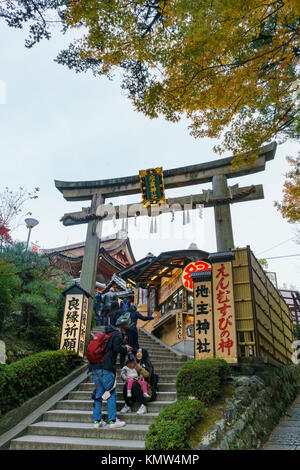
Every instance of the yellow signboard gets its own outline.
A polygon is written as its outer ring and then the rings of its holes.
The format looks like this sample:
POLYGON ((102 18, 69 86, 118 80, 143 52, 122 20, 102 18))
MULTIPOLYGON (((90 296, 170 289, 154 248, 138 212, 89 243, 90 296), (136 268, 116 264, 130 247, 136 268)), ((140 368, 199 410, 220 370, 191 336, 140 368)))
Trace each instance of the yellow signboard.
POLYGON ((194 296, 194 356, 196 360, 214 357, 214 337, 213 333, 214 329, 213 320, 212 297, 211 284, 211 280, 204 280, 193 278, 194 296))
POLYGON ((84 355, 86 331, 87 326, 88 308, 88 298, 82 294, 66 294, 64 315, 62 331, 61 337, 60 348, 69 351, 73 351, 79 356, 83 357, 84 355))
POLYGON ((214 321, 215 323, 215 339, 216 357, 225 359, 229 363, 238 363, 237 352, 237 342, 234 299, 232 271, 232 265, 231 261, 225 261, 223 262, 213 262, 212 267, 213 293, 214 321))

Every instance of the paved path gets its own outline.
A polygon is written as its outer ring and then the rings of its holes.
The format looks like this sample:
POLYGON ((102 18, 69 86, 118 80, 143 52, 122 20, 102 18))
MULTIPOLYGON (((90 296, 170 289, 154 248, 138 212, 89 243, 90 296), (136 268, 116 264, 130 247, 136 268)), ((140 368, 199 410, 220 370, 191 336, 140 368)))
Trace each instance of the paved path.
POLYGON ((294 402, 273 432, 270 437, 268 442, 265 445, 262 450, 300 450, 300 396, 298 396, 294 402))

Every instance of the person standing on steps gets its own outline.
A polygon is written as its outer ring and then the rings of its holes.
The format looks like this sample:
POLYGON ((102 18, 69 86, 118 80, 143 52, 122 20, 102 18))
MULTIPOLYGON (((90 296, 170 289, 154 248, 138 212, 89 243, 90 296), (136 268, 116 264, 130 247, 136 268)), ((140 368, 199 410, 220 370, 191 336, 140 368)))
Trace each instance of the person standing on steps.
POLYGON ((93 396, 94 402, 93 412, 94 428, 98 428, 107 425, 102 418, 102 401, 107 399, 107 407, 109 426, 112 429, 122 427, 127 424, 117 419, 116 392, 116 361, 118 353, 127 353, 131 352, 132 348, 124 343, 119 329, 113 326, 106 326, 104 334, 94 335, 92 342, 89 345, 87 351, 87 358, 89 362, 89 368, 91 371, 94 379, 95 389, 93 396))
POLYGON ((104 318, 104 323, 106 327, 109 323, 110 325, 111 320, 119 309, 118 296, 115 292, 113 287, 111 287, 107 293, 103 295, 102 299, 103 301, 102 318, 104 318))
POLYGON ((131 377, 122 377, 125 382, 123 389, 123 397, 126 405, 122 408, 121 413, 126 413, 131 412, 132 403, 138 402, 139 408, 136 414, 145 414, 147 411, 146 403, 148 403, 151 399, 152 392, 150 383, 151 381, 151 376, 153 369, 148 353, 148 351, 144 348, 139 348, 135 356, 135 361, 133 362, 133 366, 136 371, 138 376, 142 376, 146 382, 147 386, 147 398, 143 392, 141 386, 137 381, 134 382, 131 389, 131 396, 128 396, 128 383, 131 377))
POLYGON ((99 291, 98 290, 95 294, 94 309, 96 317, 96 326, 103 325, 103 321, 101 317, 101 313, 103 309, 103 305, 101 292, 99 291))
POLYGON ((125 312, 129 311, 130 305, 131 305, 131 301, 130 297, 125 297, 121 302, 120 307, 122 311, 122 313, 127 313, 125 312))
POLYGON ((131 320, 132 325, 126 331, 128 339, 128 344, 132 347, 133 351, 132 351, 135 355, 139 348, 138 334, 137 323, 138 319, 145 321, 153 320, 156 316, 156 314, 153 314, 153 316, 144 316, 140 314, 141 313, 137 311, 137 309, 135 305, 131 305, 129 309, 131 320))

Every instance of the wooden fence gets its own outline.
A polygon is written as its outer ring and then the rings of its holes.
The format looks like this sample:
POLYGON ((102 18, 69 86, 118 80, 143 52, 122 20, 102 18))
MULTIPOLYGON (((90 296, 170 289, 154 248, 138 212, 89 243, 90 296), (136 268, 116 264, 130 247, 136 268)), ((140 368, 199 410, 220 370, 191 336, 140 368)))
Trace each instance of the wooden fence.
POLYGON ((235 249, 235 258, 233 262, 233 279, 236 315, 236 321, 238 344, 238 357, 249 357, 251 356, 272 358, 282 363, 287 364, 291 363, 291 359, 293 351, 291 346, 294 339, 293 330, 292 314, 288 306, 279 292, 269 279, 249 247, 245 248, 235 249))

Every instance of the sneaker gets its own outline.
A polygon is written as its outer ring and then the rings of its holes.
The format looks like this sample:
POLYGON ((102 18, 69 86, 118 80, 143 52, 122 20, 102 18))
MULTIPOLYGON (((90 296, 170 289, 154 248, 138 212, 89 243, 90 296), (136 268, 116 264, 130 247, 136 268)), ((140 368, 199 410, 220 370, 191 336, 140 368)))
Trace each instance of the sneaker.
POLYGON ((148 393, 144 393, 143 396, 146 398, 150 398, 150 394, 149 396, 148 393))
POLYGON ((95 429, 97 429, 101 427, 104 427, 106 424, 107 423, 103 420, 99 421, 94 421, 94 424, 93 425, 95 429))
POLYGON ((125 422, 121 421, 118 419, 117 418, 115 422, 111 421, 109 423, 109 428, 111 429, 124 427, 126 424, 125 422))
POLYGON ((137 414, 144 414, 148 411, 147 410, 146 406, 142 404, 137 412, 137 414))
POLYGON ((123 413, 131 412, 131 410, 130 406, 129 406, 125 404, 125 405, 121 410, 120 412, 123 413))

